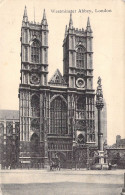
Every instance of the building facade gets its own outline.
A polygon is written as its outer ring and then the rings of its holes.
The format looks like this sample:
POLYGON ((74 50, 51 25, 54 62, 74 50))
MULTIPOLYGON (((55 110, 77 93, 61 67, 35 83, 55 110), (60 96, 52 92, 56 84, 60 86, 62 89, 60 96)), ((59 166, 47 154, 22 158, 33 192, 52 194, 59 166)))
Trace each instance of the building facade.
POLYGON ((11 110, 0 110, 0 164, 1 168, 10 168, 8 167, 14 168, 18 167, 19 159, 19 144, 20 140, 19 127, 19 111, 11 110))
POLYGON ((29 22, 26 7, 25 7, 21 31, 21 80, 19 88, 19 104, 20 136, 20 149, 19 160, 22 167, 31 166, 29 167, 45 166, 54 158, 59 158, 62 167, 64 167, 71 163, 82 162, 82 167, 86 167, 90 157, 95 149, 95 107, 95 91, 93 88, 93 59, 92 42, 93 36, 89 18, 88 19, 86 29, 78 29, 73 27, 72 15, 70 15, 69 27, 66 26, 65 35, 63 42, 63 77, 58 69, 48 83, 48 35, 49 31, 45 11, 44 9, 43 18, 40 24, 29 22))
POLYGON ((113 166, 114 164, 118 166, 116 167, 121 169, 122 167, 122 169, 125 168, 125 139, 121 139, 121 137, 122 136, 118 135, 116 137, 116 143, 111 146, 108 146, 106 150, 107 150, 108 160, 113 166))

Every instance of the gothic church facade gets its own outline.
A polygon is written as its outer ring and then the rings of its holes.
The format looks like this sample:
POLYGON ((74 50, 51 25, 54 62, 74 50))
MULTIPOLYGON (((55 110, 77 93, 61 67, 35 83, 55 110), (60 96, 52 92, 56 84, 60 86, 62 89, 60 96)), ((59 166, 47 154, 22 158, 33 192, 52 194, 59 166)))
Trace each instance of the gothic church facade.
POLYGON ((43 18, 40 24, 29 22, 26 7, 25 7, 21 31, 21 82, 19 88, 19 103, 20 137, 20 149, 19 160, 22 167, 31 166, 29 167, 46 166, 52 159, 59 158, 62 167, 65 167, 74 163, 81 163, 81 167, 86 167, 90 158, 92 151, 94 151, 96 147, 95 133, 95 91, 93 88, 93 59, 92 43, 93 35, 89 19, 88 19, 86 29, 78 29, 73 27, 72 15, 70 15, 70 19, 68 27, 66 25, 65 36, 63 42, 63 76, 58 69, 56 71, 52 78, 48 81, 48 35, 49 31, 45 11, 44 9, 43 18))

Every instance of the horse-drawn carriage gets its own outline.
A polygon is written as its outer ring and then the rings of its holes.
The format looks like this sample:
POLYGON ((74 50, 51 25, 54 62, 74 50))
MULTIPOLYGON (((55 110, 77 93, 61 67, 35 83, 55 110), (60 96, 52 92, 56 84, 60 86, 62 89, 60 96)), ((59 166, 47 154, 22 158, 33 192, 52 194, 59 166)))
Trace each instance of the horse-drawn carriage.
POLYGON ((52 160, 51 158, 50 166, 50 170, 60 170, 60 162, 58 158, 53 158, 52 160))

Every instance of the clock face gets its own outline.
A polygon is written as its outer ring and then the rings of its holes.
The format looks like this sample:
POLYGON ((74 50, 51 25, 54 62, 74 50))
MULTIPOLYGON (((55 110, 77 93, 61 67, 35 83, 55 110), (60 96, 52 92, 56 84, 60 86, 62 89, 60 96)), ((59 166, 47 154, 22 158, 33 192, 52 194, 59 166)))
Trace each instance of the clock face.
POLYGON ((85 82, 84 79, 80 78, 79 77, 76 81, 76 83, 77 87, 82 88, 86 87, 85 86, 85 82))
POLYGON ((33 84, 39 84, 40 80, 39 75, 35 74, 32 74, 31 77, 30 82, 33 84))

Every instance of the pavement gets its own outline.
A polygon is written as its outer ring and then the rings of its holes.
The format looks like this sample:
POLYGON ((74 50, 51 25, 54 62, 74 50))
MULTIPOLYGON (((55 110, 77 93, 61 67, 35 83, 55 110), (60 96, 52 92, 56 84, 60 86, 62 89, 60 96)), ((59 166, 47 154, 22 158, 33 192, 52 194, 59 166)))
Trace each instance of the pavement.
POLYGON ((123 187, 124 179, 124 174, 125 170, 63 170, 63 169, 59 171, 35 170, 1 170, 0 173, 0 178, 1 190, 0 195, 45 195, 82 195, 80 194, 89 195, 120 195, 121 192, 123 187))

